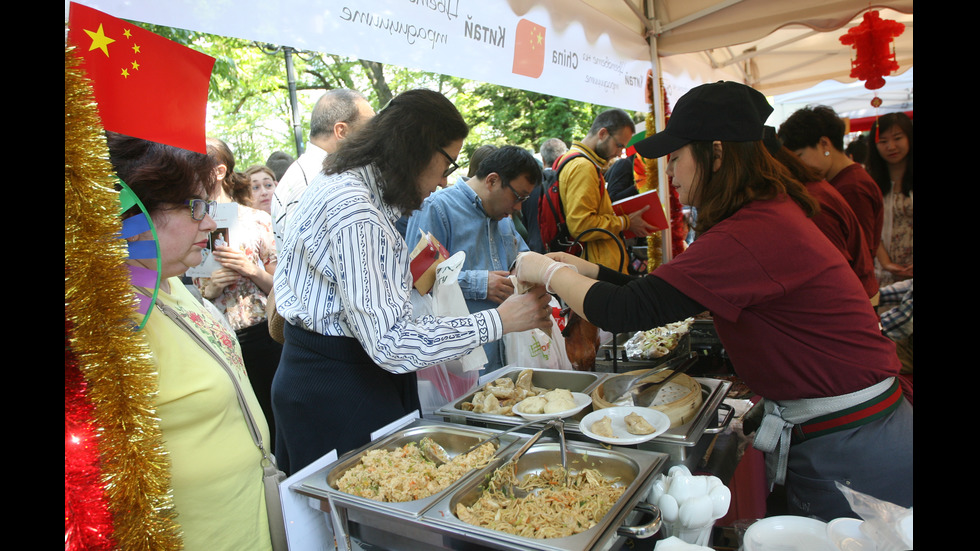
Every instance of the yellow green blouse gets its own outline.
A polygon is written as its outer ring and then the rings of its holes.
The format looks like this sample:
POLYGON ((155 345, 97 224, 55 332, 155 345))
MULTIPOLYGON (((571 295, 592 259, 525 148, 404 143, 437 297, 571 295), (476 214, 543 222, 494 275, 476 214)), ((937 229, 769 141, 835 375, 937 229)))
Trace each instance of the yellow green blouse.
MULTIPOLYGON (((157 413, 170 462, 175 505, 187 550, 271 550, 262 476, 261 453, 252 440, 232 382, 227 373, 193 338, 158 309, 154 309, 144 330, 158 373, 157 413)), ((170 294, 160 291, 158 298, 184 316, 212 347, 223 354, 234 371, 265 442, 269 439, 268 426, 247 377, 237 339, 215 320, 177 278, 170 278, 170 294)))

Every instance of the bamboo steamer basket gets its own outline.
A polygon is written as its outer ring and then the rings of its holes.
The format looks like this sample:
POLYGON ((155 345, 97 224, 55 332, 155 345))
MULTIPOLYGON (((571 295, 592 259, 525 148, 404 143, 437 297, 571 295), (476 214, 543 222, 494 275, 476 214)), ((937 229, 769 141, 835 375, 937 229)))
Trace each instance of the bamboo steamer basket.
MULTIPOLYGON (((702 406, 703 398, 701 386, 697 381, 686 374, 682 373, 670 381, 667 385, 678 384, 690 390, 684 396, 671 402, 650 407, 667 415, 671 422, 672 427, 680 426, 694 419, 702 406)), ((604 399, 604 385, 600 384, 593 391, 591 395, 593 402, 593 410, 597 410, 615 406, 604 399)), ((671 374, 672 370, 667 370, 654 374, 642 380, 644 382, 656 382, 662 380, 671 374)), ((641 373, 645 370, 634 370, 617 376, 633 376, 641 373)))

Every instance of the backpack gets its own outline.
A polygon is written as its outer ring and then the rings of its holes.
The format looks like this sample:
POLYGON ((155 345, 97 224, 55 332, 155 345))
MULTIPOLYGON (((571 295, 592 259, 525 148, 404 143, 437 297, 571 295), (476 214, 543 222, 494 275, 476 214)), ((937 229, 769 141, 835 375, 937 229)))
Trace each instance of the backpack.
MULTIPOLYGON (((575 236, 570 235, 565 218, 563 205, 559 190, 559 179, 561 170, 572 159, 586 156, 582 153, 572 151, 558 159, 554 168, 546 177, 543 183, 543 190, 538 205, 538 224, 541 240, 547 252, 565 252, 578 255, 582 250, 581 245, 575 243, 575 236)), ((600 193, 604 193, 605 187, 602 174, 598 166, 593 163, 599 177, 600 187, 600 193)))

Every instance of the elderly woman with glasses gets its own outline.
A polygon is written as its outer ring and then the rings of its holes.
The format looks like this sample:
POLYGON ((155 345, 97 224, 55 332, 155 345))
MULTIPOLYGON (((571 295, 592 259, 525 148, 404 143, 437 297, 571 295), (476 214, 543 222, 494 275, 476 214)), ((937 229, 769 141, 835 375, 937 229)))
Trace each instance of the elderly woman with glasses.
POLYGON ((469 129, 454 105, 439 92, 414 90, 402 93, 327 157, 323 171, 313 179, 287 224, 274 284, 277 308, 285 320, 283 355, 272 388, 276 425, 276 453, 281 468, 291 474, 334 449, 340 454, 370 442, 371 432, 420 408, 415 374, 416 370, 455 359, 509 332, 551 327, 547 293, 539 286, 492 309, 452 318, 415 317, 410 299, 413 282, 408 260, 416 240, 408 244, 395 228, 395 221, 419 208, 425 198, 448 180, 469 129))
MULTIPOLYGON (((108 133, 110 160, 119 178, 129 186, 143 204, 155 227, 158 244, 161 281, 154 305, 142 333, 157 371, 155 409, 166 450, 174 504, 186 549, 271 549, 263 482, 263 454, 252 434, 262 443, 270 440, 268 427, 245 370, 238 342, 183 285, 179 278, 188 268, 199 265, 210 234, 216 227, 214 215, 216 187, 213 161, 206 155, 116 134, 108 133)), ((157 271, 157 259, 129 260, 135 267, 157 271)), ((132 240, 153 240, 153 234, 147 231, 132 240)), ((138 289, 143 296, 154 296, 151 289, 138 289)), ((138 207, 126 215, 139 215, 138 207)))

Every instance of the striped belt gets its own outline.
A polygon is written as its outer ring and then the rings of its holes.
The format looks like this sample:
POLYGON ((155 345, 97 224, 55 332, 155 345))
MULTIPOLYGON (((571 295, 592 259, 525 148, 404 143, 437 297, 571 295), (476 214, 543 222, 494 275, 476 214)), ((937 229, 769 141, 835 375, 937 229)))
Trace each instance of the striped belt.
POLYGON ((796 444, 804 441, 835 432, 855 428, 885 417, 898 408, 903 396, 897 377, 891 386, 883 393, 866 401, 848 408, 811 419, 803 423, 794 425, 792 433, 792 443, 796 444))

